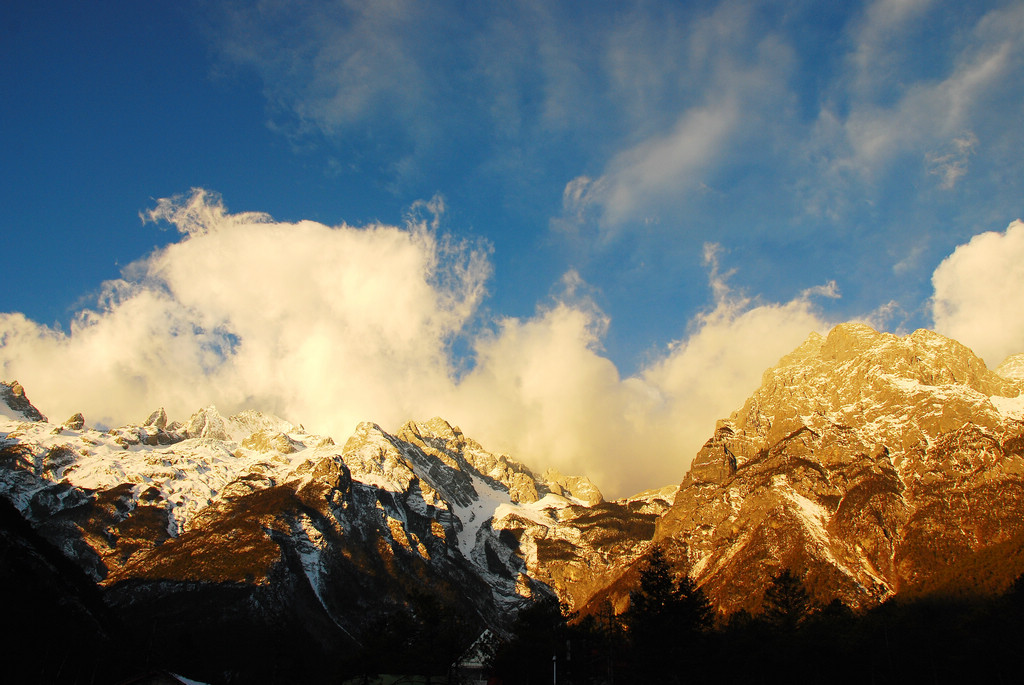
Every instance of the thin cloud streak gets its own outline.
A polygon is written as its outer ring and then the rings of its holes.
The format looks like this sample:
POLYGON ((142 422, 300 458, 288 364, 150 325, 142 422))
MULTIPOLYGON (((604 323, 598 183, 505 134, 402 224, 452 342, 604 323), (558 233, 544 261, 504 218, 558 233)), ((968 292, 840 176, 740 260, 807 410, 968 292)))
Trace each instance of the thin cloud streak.
POLYGON ((608 170, 598 179, 591 180, 584 176, 570 181, 564 192, 566 216, 584 217, 591 208, 596 208, 599 214, 598 222, 604 225, 617 226, 628 218, 637 218, 637 214, 667 194, 699 190, 700 173, 716 155, 719 147, 739 122, 737 103, 728 101, 714 106, 698 108, 686 113, 667 136, 645 141, 634 148, 623 152, 610 162, 608 170))
POLYGON ((917 77, 904 63, 908 47, 903 34, 930 11, 940 11, 930 0, 880 0, 867 8, 862 24, 853 31, 855 47, 849 58, 848 89, 838 97, 842 111, 834 104, 825 104, 816 129, 827 135, 815 137, 814 143, 839 175, 849 170, 869 181, 879 178, 904 155, 916 155, 924 161, 929 174, 938 177, 941 188, 949 190, 967 173, 968 158, 977 151, 979 137, 987 134, 987 110, 1010 92, 1020 93, 1020 85, 1012 79, 1024 66, 1024 43, 1019 39, 1024 26, 1024 7, 1012 5, 983 14, 960 42, 950 47, 948 72, 917 77))
POLYGON ((850 167, 868 175, 900 152, 916 150, 926 157, 935 147, 972 139, 976 136, 968 128, 972 119, 972 110, 982 105, 984 98, 1006 75, 1014 47, 1009 43, 1003 43, 976 57, 938 84, 914 87, 892 107, 863 106, 852 112, 844 125, 852 152, 849 158, 838 160, 837 165, 850 167))

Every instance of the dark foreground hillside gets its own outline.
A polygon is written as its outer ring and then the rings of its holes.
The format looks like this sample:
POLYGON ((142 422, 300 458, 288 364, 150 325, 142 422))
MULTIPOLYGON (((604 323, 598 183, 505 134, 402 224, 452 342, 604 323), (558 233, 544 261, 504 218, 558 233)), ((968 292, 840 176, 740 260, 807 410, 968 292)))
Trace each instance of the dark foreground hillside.
POLYGON ((633 593, 634 607, 619 617, 608 611, 583 617, 564 615, 551 605, 537 606, 522 615, 515 639, 499 648, 495 663, 498 678, 505 683, 551 683, 555 663, 560 683, 857 683, 1019 683, 1024 667, 1021 649, 1024 639, 1024 577, 1019 578, 1005 593, 993 596, 928 596, 909 600, 897 598, 858 614, 836 601, 825 607, 814 607, 799 580, 787 572, 775 579, 757 616, 743 611, 715 622, 703 593, 684 580, 662 597, 644 590, 650 578, 641 579, 641 588, 633 593))
MULTIPOLYGON (((631 609, 619 617, 609 610, 579 618, 547 598, 522 611, 510 640, 495 640, 491 676, 506 684, 557 683, 887 683, 1018 682, 1023 667, 1020 648, 1024 640, 1024 577, 999 595, 940 594, 892 600, 859 614, 838 603, 816 608, 795 574, 780 574, 766 591, 759 614, 740 612, 717 622, 703 593, 680 575, 674 575, 656 550, 639 571, 631 609)), ((368 633, 376 637, 356 646, 327 628, 252 620, 253 597, 231 598, 221 592, 205 598, 184 588, 177 601, 132 606, 103 591, 32 530, 14 509, 0 499, 0 575, 5 627, 3 674, 7 682, 56 683, 148 683, 161 674, 179 673, 211 683, 372 682, 378 673, 430 676, 434 683, 462 682, 451 667, 473 638, 459 616, 428 596, 412 597, 411 610, 382 615, 368 633)))
POLYGON ((428 595, 408 596, 408 609, 387 608, 384 600, 366 632, 374 637, 356 643, 330 621, 295 623, 295 610, 283 604, 296 598, 280 592, 280 583, 257 587, 236 584, 165 583, 160 588, 102 588, 35 530, 7 501, 0 497, 0 604, 5 635, 0 650, 0 681, 12 683, 118 685, 172 682, 168 674, 177 673, 208 683, 338 683, 346 679, 385 672, 445 674, 478 634, 478 627, 461 619, 459 612, 445 609, 438 599, 428 595))
POLYGON ((117 681, 145 670, 145 661, 129 639, 129 634, 117 615, 105 605, 99 587, 58 550, 39 536, 6 499, 0 498, 0 601, 4 631, 1 672, 5 682, 46 683, 100 683, 117 681))

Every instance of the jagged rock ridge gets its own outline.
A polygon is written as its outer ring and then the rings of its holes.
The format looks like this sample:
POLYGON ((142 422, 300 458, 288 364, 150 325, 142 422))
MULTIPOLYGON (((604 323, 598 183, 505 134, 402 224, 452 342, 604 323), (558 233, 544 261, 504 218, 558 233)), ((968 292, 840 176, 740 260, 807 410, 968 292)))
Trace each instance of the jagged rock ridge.
POLYGON ((142 422, 102 432, 88 428, 84 416, 54 426, 32 408, 19 385, 3 386, 11 400, 0 430, 0 492, 47 538, 105 588, 111 604, 139 615, 197 602, 222 606, 228 617, 241 606, 255 607, 243 619, 248 622, 317 625, 320 643, 359 645, 378 617, 398 608, 416 609, 417 598, 430 597, 458 615, 467 627, 502 629, 527 597, 552 593, 582 603, 613 565, 632 561, 649 543, 657 514, 669 507, 670 494, 609 503, 587 479, 548 472, 541 477, 507 456, 490 453, 442 419, 408 423, 393 435, 371 423, 361 424, 343 446, 271 416, 250 410, 227 418, 209 405, 183 423, 171 422, 162 408, 142 422))

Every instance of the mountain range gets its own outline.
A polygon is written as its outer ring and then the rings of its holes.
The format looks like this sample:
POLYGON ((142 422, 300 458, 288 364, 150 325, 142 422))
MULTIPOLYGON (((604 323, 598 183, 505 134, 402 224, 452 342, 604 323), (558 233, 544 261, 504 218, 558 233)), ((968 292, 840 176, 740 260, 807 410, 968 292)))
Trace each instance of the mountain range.
POLYGON ((173 667, 210 682, 301 677, 308 664, 343 663, 357 653, 393 649, 395 635, 428 634, 438 659, 453 659, 486 628, 501 636, 520 609, 538 598, 555 598, 582 614, 625 610, 643 560, 655 544, 701 587, 721 616, 758 612, 769 581, 786 568, 796 574, 819 607, 838 600, 854 609, 867 609, 895 596, 1002 592, 1024 571, 1024 355, 1014 356, 992 371, 963 344, 924 329, 901 337, 851 322, 811 337, 764 374, 760 386, 730 417, 721 419, 679 483, 609 502, 586 477, 534 471, 508 455, 492 453, 440 417, 406 424, 393 433, 366 422, 342 443, 256 410, 225 417, 210 405, 175 423, 159 408, 139 423, 101 431, 78 414, 61 423, 47 420, 16 381, 0 385, 0 492, 5 500, 3 550, 8 569, 2 582, 27 617, 51 616, 39 606, 65 607, 90 636, 129 635, 149 666, 173 667), (68 586, 57 601, 44 589, 58 580, 68 586))

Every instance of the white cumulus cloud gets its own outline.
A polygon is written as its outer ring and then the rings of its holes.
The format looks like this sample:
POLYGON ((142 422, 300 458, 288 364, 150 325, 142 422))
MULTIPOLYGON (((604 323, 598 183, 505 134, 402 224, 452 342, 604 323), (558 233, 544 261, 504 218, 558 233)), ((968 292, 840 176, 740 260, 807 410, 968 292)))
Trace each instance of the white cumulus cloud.
POLYGON ((991 367, 998 365, 1006 356, 1024 351, 1024 222, 1016 220, 1003 232, 986 232, 975 236, 967 243, 959 246, 935 269, 932 279, 934 290, 932 312, 936 331, 960 341, 972 348, 991 367))
POLYGON ((1 352, 3 377, 20 379, 47 412, 60 416, 84 409, 92 422, 117 423, 140 419, 159 404, 181 418, 209 401, 228 412, 253 406, 283 413, 286 418, 342 433, 369 416, 383 422, 403 421, 418 406, 411 400, 448 381, 446 345, 465 323, 482 297, 490 266, 484 249, 447 242, 421 220, 405 226, 330 227, 315 222, 279 223, 262 214, 229 214, 216 196, 197 190, 189 197, 160 201, 149 218, 172 222, 185 238, 126 268, 123 279, 106 285, 98 308, 79 313, 67 333, 31 322, 19 315, 3 315, 1 352))
POLYGON ((762 371, 801 342, 812 331, 828 327, 815 312, 810 297, 835 295, 832 285, 810 290, 783 304, 757 302, 733 292, 717 268, 717 250, 707 249, 713 304, 692 321, 687 333, 637 374, 624 378, 600 346, 611 322, 587 295, 588 288, 574 271, 565 275, 562 293, 531 317, 476 324, 491 268, 488 248, 445 237, 436 227, 443 202, 417 203, 405 226, 328 226, 310 221, 283 224, 262 213, 229 213, 217 195, 198 189, 188 196, 161 200, 145 218, 172 224, 183 234, 180 240, 127 267, 121 280, 107 283, 96 307, 78 314, 67 331, 35 323, 19 313, 0 314, 0 371, 5 379, 20 379, 37 405, 57 421, 82 410, 91 424, 117 425, 142 419, 160 405, 178 420, 212 402, 225 414, 248 408, 266 410, 343 441, 359 421, 371 420, 393 429, 407 420, 443 415, 490 449, 508 452, 535 468, 590 475, 609 495, 619 496, 681 480, 698 447, 712 434, 715 420, 728 415, 757 387, 762 371), (475 354, 467 365, 452 351, 459 340, 475 354))
POLYGON ((585 302, 571 305, 561 302, 542 310, 530 320, 507 319, 495 335, 478 341, 478 366, 459 386, 461 406, 455 412, 471 435, 485 436, 495 447, 521 456, 529 462, 553 465, 566 473, 586 473, 615 496, 680 480, 698 449, 712 435, 716 420, 729 416, 757 387, 764 371, 801 343, 811 331, 824 331, 830 326, 817 314, 811 298, 817 296, 835 297, 834 284, 808 290, 787 303, 756 302, 732 290, 717 268, 717 249, 706 250, 714 305, 691 321, 687 334, 635 375, 624 378, 600 350, 601 334, 608 323, 599 310, 585 302))

